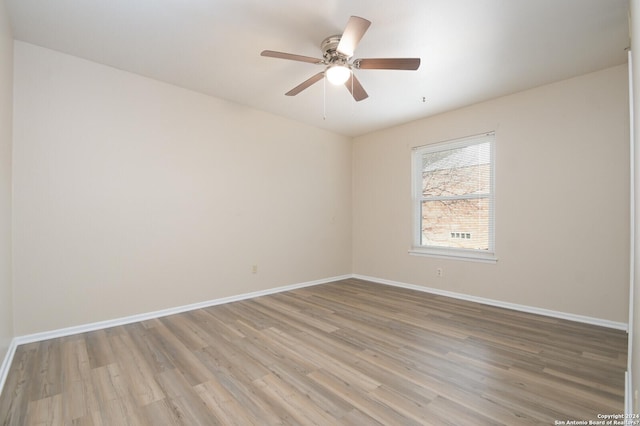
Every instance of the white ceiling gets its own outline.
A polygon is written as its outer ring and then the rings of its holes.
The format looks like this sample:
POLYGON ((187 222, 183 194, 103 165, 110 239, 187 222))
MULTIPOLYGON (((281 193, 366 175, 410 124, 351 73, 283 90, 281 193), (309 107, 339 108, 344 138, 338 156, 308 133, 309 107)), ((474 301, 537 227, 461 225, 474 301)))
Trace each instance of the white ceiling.
POLYGON ((354 136, 555 81, 625 63, 628 44, 627 0, 296 0, 6 0, 16 39, 42 46, 287 117, 345 135, 354 136), (294 97, 283 96, 285 92, 322 69, 314 64, 262 57, 259 52, 268 49, 321 58, 320 43, 327 36, 341 33, 350 15, 365 17, 373 23, 357 48, 354 58, 379 57, 421 57, 422 63, 419 71, 358 70, 357 75, 370 97, 356 103, 345 88, 326 85, 326 106, 323 81, 318 83, 294 97))

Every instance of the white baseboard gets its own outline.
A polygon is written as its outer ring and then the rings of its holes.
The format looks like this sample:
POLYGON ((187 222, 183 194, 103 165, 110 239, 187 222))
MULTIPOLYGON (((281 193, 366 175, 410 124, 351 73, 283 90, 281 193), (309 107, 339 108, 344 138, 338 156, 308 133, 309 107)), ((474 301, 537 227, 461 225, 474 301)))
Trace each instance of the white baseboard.
POLYGON ((15 338, 13 338, 10 344, 0 367, 0 393, 1 395, 11 365, 15 354, 16 349, 18 345, 15 338))
POLYGON ((1 394, 18 345, 61 337, 108 328, 166 316, 188 311, 257 297, 312 286, 338 281, 350 278, 353 276, 349 274, 289 285, 232 296, 186 305, 109 320, 97 322, 54 330, 14 337, 11 342, 8 350, 0 367, 0 394, 1 394))
POLYGON ((0 394, 1 394, 18 345, 118 326, 175 314, 188 311, 257 297, 312 286, 353 278, 393 286, 415 290, 493 306, 585 323, 621 330, 628 330, 628 325, 624 323, 527 306, 426 287, 357 274, 349 274, 263 290, 186 305, 104 321, 15 337, 11 342, 0 368, 0 394))
POLYGON ((43 332, 20 336, 15 338, 17 345, 45 340, 123 325, 171 315, 197 309, 238 301, 244 300, 266 295, 278 293, 295 289, 318 285, 350 278, 352 275, 344 275, 283 286, 216 299, 145 313, 109 320, 43 332))
POLYGON ((492 306, 510 309, 523 312, 536 314, 583 323, 621 330, 628 331, 628 323, 618 322, 603 319, 580 315, 523 305, 475 296, 443 290, 395 281, 375 277, 353 274, 351 277, 359 279, 392 286, 410 289, 414 290, 478 303, 492 306))

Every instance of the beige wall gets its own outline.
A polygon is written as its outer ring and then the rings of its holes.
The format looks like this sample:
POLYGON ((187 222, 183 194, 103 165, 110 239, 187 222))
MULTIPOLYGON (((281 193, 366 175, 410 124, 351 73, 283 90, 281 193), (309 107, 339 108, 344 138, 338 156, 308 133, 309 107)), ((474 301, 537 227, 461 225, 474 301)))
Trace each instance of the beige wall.
POLYGON ((353 273, 619 322, 627 322, 628 228, 628 130, 626 66, 616 67, 356 138, 351 151, 349 139, 278 117, 24 43, 16 42, 14 173, 14 265, 16 334, 34 333, 333 276, 353 273), (412 147, 491 130, 497 131, 497 265, 411 256, 407 252, 411 244, 410 155, 412 147), (444 268, 444 277, 436 278, 436 268, 444 268), (258 274, 251 274, 252 264, 258 264, 258 274), (353 167, 353 198, 349 184, 353 167))
POLYGON ((357 274, 579 315, 620 322, 628 321, 629 222, 628 107, 626 65, 609 69, 486 102, 356 138, 354 142, 353 201, 353 272, 357 274), (410 158, 412 147, 496 130, 496 239, 497 265, 408 255, 412 234, 410 158), (443 277, 436 277, 436 270, 443 267, 443 277))
POLYGON ((13 69, 13 42, 11 30, 5 7, 4 1, 0 0, 0 365, 6 353, 14 334, 13 323, 13 313, 11 271, 11 163, 12 141, 12 113, 13 69))
POLYGON ((15 42, 14 233, 15 331, 20 335, 110 319, 281 286, 351 273, 351 139, 269 114, 21 42, 15 42), (258 265, 258 274, 251 274, 253 264, 258 265))
MULTIPOLYGON (((13 336, 77 325, 353 272, 359 274, 614 321, 627 322, 628 240, 628 141, 626 66, 613 68, 356 138, 351 152, 349 139, 244 107, 16 41, 14 181, 14 295, 12 291, 11 236, 13 42, 4 3, 0 0, 0 361, 13 336), (497 139, 497 265, 408 256, 411 239, 410 180, 410 147, 496 129, 497 139), (444 277, 436 278, 435 269, 444 268, 444 277), (258 264, 258 274, 251 274, 252 264, 258 264)), ((634 389, 639 389, 639 356, 633 365, 634 389)), ((633 20, 637 23, 637 0, 632 1, 633 20)), ((637 349, 640 328, 636 325, 633 341, 637 349)), ((635 291, 636 319, 640 293, 635 291)), ((636 275, 640 268, 636 247, 636 275)))

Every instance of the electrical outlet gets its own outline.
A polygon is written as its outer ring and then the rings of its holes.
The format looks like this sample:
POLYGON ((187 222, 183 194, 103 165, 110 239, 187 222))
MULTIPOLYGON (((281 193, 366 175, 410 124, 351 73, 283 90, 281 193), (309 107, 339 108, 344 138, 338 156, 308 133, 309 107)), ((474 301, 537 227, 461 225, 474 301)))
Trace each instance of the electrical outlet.
POLYGON ((443 275, 443 268, 437 268, 436 270, 436 274, 438 277, 442 277, 443 275))
POLYGON ((252 274, 257 274, 258 270, 258 265, 252 265, 251 272, 252 270, 252 274))

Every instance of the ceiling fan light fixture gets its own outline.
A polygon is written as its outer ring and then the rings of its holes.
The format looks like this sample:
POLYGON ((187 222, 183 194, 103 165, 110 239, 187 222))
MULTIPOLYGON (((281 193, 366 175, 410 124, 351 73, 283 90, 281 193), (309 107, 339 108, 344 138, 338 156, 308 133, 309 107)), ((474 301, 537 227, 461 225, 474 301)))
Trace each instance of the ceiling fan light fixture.
POLYGON ((320 46, 322 53, 322 59, 301 55, 269 50, 262 51, 261 56, 309 63, 323 66, 323 70, 315 74, 284 94, 288 96, 294 96, 318 82, 327 80, 334 85, 344 85, 356 102, 366 99, 368 95, 354 72, 355 69, 382 70, 417 70, 420 65, 420 58, 362 58, 351 61, 355 49, 371 24, 369 20, 356 16, 351 16, 342 34, 329 36, 322 41, 320 46))
POLYGON ((351 75, 351 70, 347 66, 341 65, 332 65, 327 68, 325 72, 327 79, 331 84, 336 85, 341 85, 347 82, 351 75))

